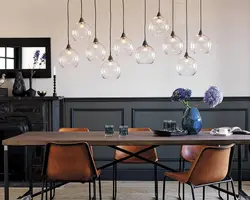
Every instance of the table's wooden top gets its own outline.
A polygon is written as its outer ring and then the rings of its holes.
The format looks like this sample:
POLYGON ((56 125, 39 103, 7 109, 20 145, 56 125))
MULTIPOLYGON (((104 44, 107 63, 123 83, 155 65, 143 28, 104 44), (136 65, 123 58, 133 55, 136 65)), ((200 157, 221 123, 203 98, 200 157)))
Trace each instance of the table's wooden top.
POLYGON ((194 145, 200 144, 213 145, 224 145, 233 143, 238 144, 250 144, 250 135, 242 135, 220 136, 212 136, 207 132, 203 132, 198 135, 176 136, 166 137, 162 137, 156 136, 150 132, 145 132, 129 133, 129 135, 125 137, 120 138, 117 132, 111 137, 105 137, 104 132, 102 131, 92 131, 94 132, 73 133, 51 132, 29 132, 4 140, 1 144, 11 146, 33 146, 45 145, 51 142, 65 143, 82 142, 87 142, 91 145, 97 146, 120 145, 135 145, 139 146, 146 145, 189 145, 187 144, 194 145))

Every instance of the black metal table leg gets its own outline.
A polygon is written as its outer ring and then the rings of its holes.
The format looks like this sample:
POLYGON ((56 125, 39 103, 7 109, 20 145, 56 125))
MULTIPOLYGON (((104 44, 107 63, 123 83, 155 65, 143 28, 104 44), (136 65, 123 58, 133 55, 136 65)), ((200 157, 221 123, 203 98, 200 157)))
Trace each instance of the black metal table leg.
POLYGON ((9 174, 8 169, 8 146, 5 145, 4 148, 4 200, 9 200, 9 176, 8 172, 9 174))
POLYGON ((242 167, 241 158, 242 160, 241 155, 241 145, 238 145, 238 194, 242 189, 242 167))

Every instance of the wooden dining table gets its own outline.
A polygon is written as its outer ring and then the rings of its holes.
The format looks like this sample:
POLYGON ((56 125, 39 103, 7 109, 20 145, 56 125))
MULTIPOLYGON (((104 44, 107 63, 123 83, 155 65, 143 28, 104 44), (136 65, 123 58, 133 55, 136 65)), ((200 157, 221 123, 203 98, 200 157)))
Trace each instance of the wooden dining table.
MULTIPOLYGON (((2 143, 4 147, 4 200, 9 200, 9 183, 8 160, 8 150, 13 146, 23 146, 27 147, 40 146, 44 146, 49 143, 73 143, 86 142, 92 146, 107 146, 114 149, 119 150, 129 155, 119 160, 115 160, 98 168, 100 169, 104 169, 132 157, 136 157, 170 171, 177 171, 160 163, 160 159, 157 163, 140 156, 140 154, 158 146, 169 145, 228 145, 233 143, 238 146, 238 184, 238 197, 245 199, 250 199, 250 198, 244 191, 242 187, 242 158, 241 153, 242 149, 242 145, 250 145, 250 135, 240 135, 240 134, 228 136, 214 136, 209 134, 209 132, 202 132, 197 135, 174 136, 166 137, 160 137, 153 134, 153 132, 131 132, 128 136, 120 137, 117 132, 112 136, 105 137, 104 131, 89 131, 91 132, 78 133, 74 132, 69 133, 63 132, 29 132, 13 137, 3 140, 2 143), (147 146, 143 150, 133 153, 117 147, 118 145, 133 146, 147 146)), ((29 191, 21 197, 29 196, 34 197, 42 193, 41 192, 33 193, 33 187, 30 175, 29 184, 29 191)), ((218 188, 221 192, 226 192, 231 195, 231 192, 223 190, 222 188, 218 188)), ((58 187, 66 183, 61 183, 53 187, 58 187)))

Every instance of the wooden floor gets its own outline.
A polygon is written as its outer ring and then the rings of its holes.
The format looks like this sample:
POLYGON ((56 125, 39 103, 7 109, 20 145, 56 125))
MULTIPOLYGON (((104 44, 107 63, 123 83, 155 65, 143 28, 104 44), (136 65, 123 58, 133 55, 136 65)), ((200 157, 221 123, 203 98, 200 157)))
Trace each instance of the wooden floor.
MULTIPOLYGON (((130 182, 118 182, 118 200, 150 200, 154 195, 154 189, 153 182, 134 182, 128 181, 130 182)), ((56 190, 56 196, 55 200, 88 200, 88 184, 81 185, 83 184, 72 183, 74 184, 68 184, 56 190)), ((176 199, 177 189, 177 182, 168 182, 166 186, 167 192, 167 200, 171 200, 176 199)), ((103 181, 102 186, 103 192, 102 192, 104 200, 111 200, 112 192, 112 182, 108 181, 103 181)), ((27 190, 24 188, 10 188, 10 200, 14 200, 20 195, 22 194, 27 190)), ((207 187, 206 194, 206 199, 217 199, 217 191, 207 187)), ((191 198, 190 186, 185 186, 186 194, 186 200, 191 198)), ((202 199, 201 189, 196 189, 195 191, 196 199, 202 199)), ((244 189, 250 194, 250 182, 244 182, 244 189)), ((159 199, 163 198, 162 197, 162 182, 159 182, 159 199)), ((3 200, 3 188, 0 188, 0 199, 3 200)), ((40 196, 33 199, 36 200, 40 199, 40 196)), ((235 183, 236 190, 237 192, 237 183, 235 183)), ((34 190, 39 190, 39 187, 34 190)), ((229 200, 233 199, 231 196, 229 200)))

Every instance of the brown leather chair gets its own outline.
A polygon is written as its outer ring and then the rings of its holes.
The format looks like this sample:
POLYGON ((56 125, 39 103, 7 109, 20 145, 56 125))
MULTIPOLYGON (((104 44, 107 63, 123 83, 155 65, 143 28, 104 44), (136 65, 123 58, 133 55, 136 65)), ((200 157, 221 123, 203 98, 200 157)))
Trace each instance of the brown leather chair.
MULTIPOLYGON (((87 182, 91 183, 92 182, 94 186, 94 199, 96 199, 96 188, 95 182, 98 177, 99 181, 99 187, 100 199, 102 199, 101 190, 100 171, 96 167, 89 145, 86 143, 61 144, 58 143, 49 143, 46 147, 45 159, 44 160, 42 176, 43 178, 42 190, 41 199, 43 200, 44 192, 44 186, 45 184, 47 189, 47 182, 79 182, 83 183, 87 182)), ((89 184, 89 199, 91 200, 91 188, 89 184)), ((52 199, 52 194, 50 191, 50 199, 52 199)), ((47 191, 46 192, 46 200, 47 198, 47 191)))
POLYGON ((193 163, 189 171, 177 172, 166 172, 164 177, 163 188, 163 200, 165 199, 165 186, 166 176, 172 179, 191 186, 193 200, 195 200, 194 188, 203 187, 203 200, 205 199, 205 186, 208 186, 220 183, 227 183, 231 182, 233 194, 234 194, 234 199, 237 200, 235 192, 232 178, 230 177, 231 165, 233 156, 233 152, 234 144, 226 146, 203 146, 203 147, 193 163))
MULTIPOLYGON (((89 132, 89 129, 87 128, 61 128, 60 127, 59 132, 66 132, 70 133, 75 132, 89 132)), ((53 200, 55 196, 55 190, 56 190, 54 187, 52 194, 53 192, 52 197, 53 200)), ((92 154, 93 152, 93 151, 92 147, 90 147, 91 151, 92 154)), ((56 183, 52 183, 53 187, 55 184, 56 183)))
MULTIPOLYGON (((141 154, 139 155, 145 158, 154 162, 157 162, 158 160, 156 149, 155 148, 141 154)), ((117 196, 117 164, 113 165, 113 200, 115 200, 117 196)), ((132 153, 135 153, 140 151, 149 147, 150 146, 117 146, 132 153)), ((129 159, 125 160, 119 163, 134 164, 142 164, 147 163, 147 162, 136 157, 132 157, 129 159)), ((152 134, 152 130, 149 128, 130 128, 129 127, 128 132, 149 132, 149 134, 152 134)), ((157 167, 158 166, 154 165, 155 187, 155 196, 156 200, 158 199, 158 188, 157 171, 157 167)), ((125 157, 129 156, 129 155, 125 153, 118 150, 115 151, 114 159, 117 160, 121 159, 125 157)))

